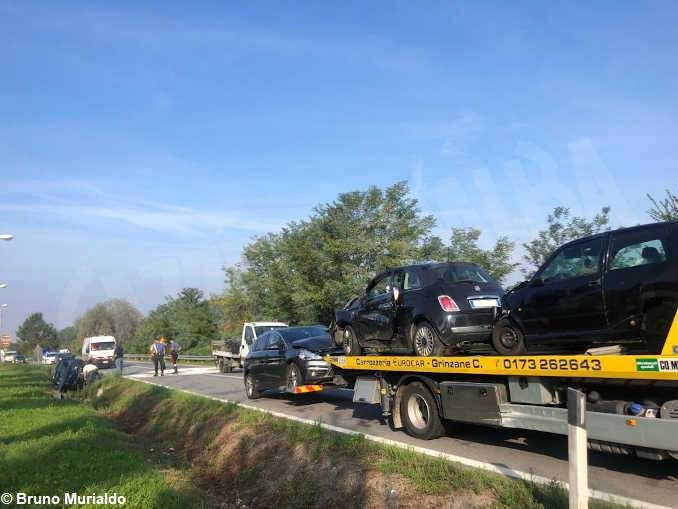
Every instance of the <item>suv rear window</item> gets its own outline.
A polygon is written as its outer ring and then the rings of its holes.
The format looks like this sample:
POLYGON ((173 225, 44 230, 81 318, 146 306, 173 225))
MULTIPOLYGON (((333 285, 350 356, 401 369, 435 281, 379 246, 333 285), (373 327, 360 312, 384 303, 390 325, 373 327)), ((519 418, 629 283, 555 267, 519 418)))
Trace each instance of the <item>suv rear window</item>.
POLYGON ((431 268, 432 280, 441 280, 447 283, 469 282, 476 283, 486 283, 492 281, 491 276, 479 266, 471 264, 454 264, 452 265, 444 265, 431 268))

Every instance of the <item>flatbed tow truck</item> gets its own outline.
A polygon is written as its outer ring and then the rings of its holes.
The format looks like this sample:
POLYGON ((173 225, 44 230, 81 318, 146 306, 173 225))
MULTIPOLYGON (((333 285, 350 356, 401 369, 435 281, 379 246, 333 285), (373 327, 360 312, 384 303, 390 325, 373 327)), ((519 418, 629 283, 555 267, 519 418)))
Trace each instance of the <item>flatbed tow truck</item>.
POLYGON ((395 429, 405 428, 410 435, 424 439, 437 438, 447 432, 444 423, 465 422, 504 428, 532 430, 568 435, 568 387, 586 394, 585 415, 589 449, 659 460, 678 457, 678 315, 677 311, 660 354, 627 355, 605 346, 580 355, 553 355, 424 357, 372 355, 327 357, 339 379, 354 381, 354 402, 378 404, 395 429))

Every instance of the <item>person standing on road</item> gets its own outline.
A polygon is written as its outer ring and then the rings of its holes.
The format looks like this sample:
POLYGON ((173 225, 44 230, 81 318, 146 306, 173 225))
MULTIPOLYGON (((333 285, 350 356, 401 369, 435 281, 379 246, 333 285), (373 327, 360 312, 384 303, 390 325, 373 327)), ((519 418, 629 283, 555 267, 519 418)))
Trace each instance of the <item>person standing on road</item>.
POLYGON ((165 345, 163 341, 164 337, 161 336, 155 339, 150 348, 150 353, 153 361, 154 367, 154 376, 158 376, 158 368, 160 368, 161 376, 164 376, 165 365, 165 361, 164 359, 166 350, 165 345))
POLYGON ((169 345, 171 360, 172 365, 174 370, 174 374, 178 374, 177 364, 178 356, 181 349, 180 345, 174 340, 171 340, 169 345))
POLYGON ((124 350, 121 343, 116 343, 116 346, 114 350, 114 355, 115 365, 121 376, 123 373, 123 362, 124 350))

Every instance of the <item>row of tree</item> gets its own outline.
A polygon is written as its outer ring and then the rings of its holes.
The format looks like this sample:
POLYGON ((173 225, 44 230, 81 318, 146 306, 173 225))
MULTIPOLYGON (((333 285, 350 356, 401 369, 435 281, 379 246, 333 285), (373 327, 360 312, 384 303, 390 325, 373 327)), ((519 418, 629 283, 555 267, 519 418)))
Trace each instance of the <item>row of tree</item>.
POLYGON ((209 351, 210 340, 219 337, 219 310, 211 299, 205 299, 201 291, 194 288, 185 288, 176 297, 167 297, 165 301, 144 317, 134 305, 122 299, 114 299, 95 304, 76 320, 74 324, 58 331, 52 324, 46 322, 41 312, 31 314, 17 330, 17 336, 20 341, 20 348, 26 352, 31 351, 37 345, 51 349, 66 348, 73 352, 79 352, 84 338, 101 335, 112 335, 131 352, 146 352, 154 338, 161 336, 177 340, 188 351, 200 353, 209 351))
MULTIPOLYGON (((113 335, 127 346, 128 351, 145 352, 153 338, 162 335, 177 340, 187 352, 208 353, 211 339, 232 334, 239 330, 243 321, 258 320, 280 320, 292 323, 330 323, 335 309, 361 292, 373 274, 388 267, 431 260, 472 261, 486 268, 497 281, 505 283, 508 276, 520 269, 527 275, 534 271, 554 249, 565 242, 610 228, 609 206, 590 219, 574 216, 567 207, 558 207, 547 217, 546 226, 532 241, 523 244, 524 254, 521 264, 514 259, 515 243, 505 236, 499 237, 489 249, 480 248, 481 231, 475 228, 453 227, 446 239, 433 234, 436 222, 432 216, 422 214, 417 200, 412 197, 406 182, 399 182, 384 189, 371 187, 365 191, 342 193, 333 202, 317 206, 306 220, 288 223, 281 231, 256 238, 243 249, 241 263, 225 268, 225 291, 207 298, 196 288, 186 288, 173 297, 168 297, 145 317, 128 301, 115 299, 97 304, 80 316, 73 325, 58 331, 38 313, 30 315, 16 332, 26 350, 36 346, 65 347, 78 351, 84 337, 96 335, 113 335)), ((665 199, 649 197, 652 206, 648 213, 653 220, 678 219, 678 196, 668 191, 665 199)))
MULTIPOLYGON (((481 231, 475 228, 452 228, 449 237, 445 239, 431 233, 437 224, 431 215, 422 215, 416 199, 412 197, 405 182, 399 182, 383 190, 376 187, 367 190, 340 194, 335 201, 315 208, 312 215, 304 221, 290 223, 278 233, 272 233, 256 239, 245 247, 240 265, 225 268, 226 289, 218 301, 227 329, 234 328, 242 321, 254 317, 295 322, 330 322, 335 309, 360 292, 375 273, 389 267, 431 260, 472 261, 486 268, 500 284, 521 265, 514 260, 515 243, 505 236, 499 237, 489 249, 482 249, 479 244, 481 231)), ((591 220, 573 216, 567 208, 557 207, 547 219, 547 228, 539 232, 535 239, 524 245, 525 253, 523 271, 529 273, 539 266, 555 247, 568 240, 598 232, 608 226, 610 209, 606 207, 591 220)))

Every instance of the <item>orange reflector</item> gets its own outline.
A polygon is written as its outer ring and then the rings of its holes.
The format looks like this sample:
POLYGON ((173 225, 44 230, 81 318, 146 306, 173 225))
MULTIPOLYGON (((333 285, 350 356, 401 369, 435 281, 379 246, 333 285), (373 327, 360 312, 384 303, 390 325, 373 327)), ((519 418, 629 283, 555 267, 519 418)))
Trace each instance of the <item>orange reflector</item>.
POLYGON ((299 394, 313 392, 322 391, 324 386, 320 385, 303 385, 301 386, 297 386, 294 390, 294 394, 299 394))
POLYGON ((637 424, 637 420, 635 419, 627 419, 626 422, 627 425, 633 427, 635 427, 637 424))

